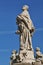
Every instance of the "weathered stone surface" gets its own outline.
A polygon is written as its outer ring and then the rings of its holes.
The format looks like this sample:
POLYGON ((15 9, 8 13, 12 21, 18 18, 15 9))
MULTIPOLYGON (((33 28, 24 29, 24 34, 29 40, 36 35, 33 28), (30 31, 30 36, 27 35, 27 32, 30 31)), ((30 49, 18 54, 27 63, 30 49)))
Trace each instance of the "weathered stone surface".
POLYGON ((13 65, 43 65, 43 64, 40 63, 40 62, 36 62, 31 64, 29 63, 13 63, 13 65))
POLYGON ((31 41, 32 35, 34 32, 34 27, 31 19, 28 11, 28 7, 29 6, 25 5, 23 7, 23 12, 18 15, 16 19, 17 19, 17 22, 16 22, 18 26, 18 28, 17 33, 21 33, 19 34, 20 36, 20 49, 33 49, 32 44, 32 39, 31 41))
POLYGON ((30 17, 28 10, 28 6, 26 5, 24 5, 22 9, 24 11, 18 15, 16 19, 18 21, 16 22, 18 26, 18 31, 17 29, 16 33, 19 34, 20 38, 20 49, 18 55, 16 55, 18 54, 14 52, 12 55, 11 61, 11 65, 12 65, 12 62, 16 63, 16 62, 29 63, 35 62, 34 55, 34 53, 32 45, 32 41, 31 37, 32 39, 32 35, 34 32, 34 26, 30 17))
POLYGON ((15 65, 33 65, 29 63, 14 63, 16 64, 12 64, 15 65))
MULTIPOLYGON (((23 56, 24 58, 22 62, 23 64, 25 62, 26 63, 30 62, 29 63, 35 62, 34 53, 34 52, 29 50, 25 52, 27 53, 23 56)), ((21 53, 19 54, 23 54, 25 53, 21 53)), ((22 56, 21 55, 21 57, 22 57, 22 56)))
POLYGON ((41 65, 41 61, 39 60, 38 59, 35 63, 35 65, 41 65))

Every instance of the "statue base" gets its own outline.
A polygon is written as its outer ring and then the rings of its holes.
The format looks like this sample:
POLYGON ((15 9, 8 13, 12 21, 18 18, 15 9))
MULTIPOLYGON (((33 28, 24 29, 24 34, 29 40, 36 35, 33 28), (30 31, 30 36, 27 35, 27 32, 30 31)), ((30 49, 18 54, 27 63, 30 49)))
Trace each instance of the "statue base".
MULTIPOLYGON (((15 60, 13 60, 15 57, 12 59, 12 57, 11 57, 10 65, 43 65, 43 58, 39 58, 39 59, 34 58, 34 51, 33 50, 20 50, 19 56, 17 56, 18 58, 15 59, 15 60), (20 58, 20 59, 19 59, 20 58)), ((12 52, 15 53, 15 51, 12 52)), ((14 56, 15 54, 13 54, 14 56)))
POLYGON ((33 64, 27 63, 15 63, 12 65, 31 65, 33 64))
POLYGON ((43 65, 43 64, 39 62, 34 62, 36 63, 14 63, 11 65, 43 65))
POLYGON ((25 63, 30 63, 35 62, 34 53, 34 51, 32 50, 20 50, 20 55, 19 55, 22 61, 20 62, 25 63))
POLYGON ((36 62, 34 63, 14 63, 11 65, 43 65, 43 64, 39 63, 41 62, 36 62))

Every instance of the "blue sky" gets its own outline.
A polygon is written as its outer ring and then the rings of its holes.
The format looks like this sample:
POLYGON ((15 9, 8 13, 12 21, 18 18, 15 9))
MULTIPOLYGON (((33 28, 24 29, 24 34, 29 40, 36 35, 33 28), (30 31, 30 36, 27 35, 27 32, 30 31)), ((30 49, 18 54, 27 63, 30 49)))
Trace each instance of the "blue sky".
POLYGON ((16 19, 17 15, 21 13, 23 11, 21 9, 23 5, 27 4, 29 7, 29 12, 32 20, 34 24, 35 28, 36 29, 34 35, 33 36, 32 43, 33 41, 33 45, 34 51, 36 47, 40 47, 40 48, 43 53, 43 0, 0 0, 0 65, 6 65, 4 64, 9 65, 11 52, 13 49, 16 49, 18 52, 19 48, 19 36, 15 34, 16 29, 17 31, 16 19))

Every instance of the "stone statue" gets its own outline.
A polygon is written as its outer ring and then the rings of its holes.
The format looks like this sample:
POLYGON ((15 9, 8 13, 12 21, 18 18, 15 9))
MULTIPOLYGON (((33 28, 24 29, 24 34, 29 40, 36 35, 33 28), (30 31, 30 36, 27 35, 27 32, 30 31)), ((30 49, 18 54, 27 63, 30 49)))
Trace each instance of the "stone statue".
POLYGON ((38 46, 36 49, 36 58, 42 58, 43 55, 42 54, 40 51, 40 48, 38 46))
POLYGON ((16 50, 14 50, 13 49, 12 54, 10 58, 11 59, 10 64, 11 65, 15 62, 16 62, 16 50))
POLYGON ((12 53, 11 58, 10 56, 11 62, 10 60, 10 65, 13 65, 13 63, 17 63, 20 62, 20 58, 18 52, 17 54, 16 50, 13 50, 12 53))
POLYGON ((17 17, 17 22, 16 22, 18 26, 18 29, 16 33, 19 34, 20 34, 20 49, 26 49, 24 48, 28 49, 32 49, 32 40, 31 40, 33 32, 34 32, 34 27, 32 22, 30 18, 30 16, 28 12, 28 6, 26 5, 24 5, 22 9, 24 11, 19 15, 17 17))
POLYGON ((43 63, 43 55, 40 51, 40 48, 38 46, 36 49, 36 61, 41 61, 42 65, 43 63))
POLYGON ((12 53, 11 58, 10 56, 11 62, 10 60, 10 65, 39 65, 43 64, 43 55, 40 51, 40 48, 37 47, 36 50, 36 57, 34 57, 34 51, 32 45, 32 36, 34 32, 35 28, 34 30, 34 26, 30 17, 28 10, 29 7, 26 5, 24 5, 22 9, 24 11, 22 13, 18 15, 16 19, 17 20, 16 24, 17 22, 18 30, 17 29, 16 34, 19 34, 20 40, 20 47, 19 52, 16 52, 16 50, 13 50, 12 53))

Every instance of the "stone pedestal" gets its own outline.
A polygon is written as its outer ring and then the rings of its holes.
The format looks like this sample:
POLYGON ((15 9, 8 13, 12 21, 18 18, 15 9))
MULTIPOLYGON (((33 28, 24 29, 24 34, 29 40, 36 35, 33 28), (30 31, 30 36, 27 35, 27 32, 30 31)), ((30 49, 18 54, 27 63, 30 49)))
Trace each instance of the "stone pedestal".
POLYGON ((42 64, 39 62, 40 63, 36 62, 31 64, 29 63, 14 63, 11 65, 43 65, 43 64, 42 64))
POLYGON ((25 63, 15 63, 12 65, 31 65, 33 64, 25 63))
POLYGON ((22 63, 30 63, 35 62, 34 53, 31 49, 31 51, 29 50, 25 50, 27 51, 20 51, 20 57, 22 57, 23 59, 22 63), (23 54, 23 57, 22 56, 23 54))

